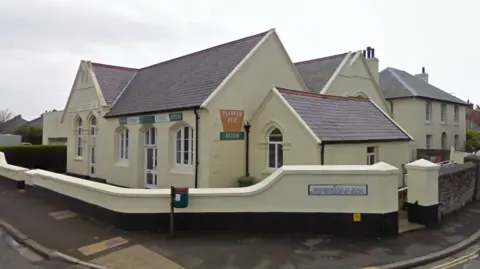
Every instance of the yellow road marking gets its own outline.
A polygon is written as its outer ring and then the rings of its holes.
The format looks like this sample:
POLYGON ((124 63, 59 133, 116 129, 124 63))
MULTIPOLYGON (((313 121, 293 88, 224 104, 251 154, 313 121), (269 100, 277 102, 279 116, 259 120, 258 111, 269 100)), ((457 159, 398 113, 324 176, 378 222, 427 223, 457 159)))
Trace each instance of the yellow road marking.
POLYGON ((128 240, 125 239, 121 237, 116 237, 110 239, 82 247, 77 250, 86 256, 88 256, 108 249, 128 243, 128 240))
POLYGON ((429 269, 448 269, 466 262, 476 258, 480 256, 477 254, 478 248, 477 250, 449 262, 447 262, 431 268, 429 269))

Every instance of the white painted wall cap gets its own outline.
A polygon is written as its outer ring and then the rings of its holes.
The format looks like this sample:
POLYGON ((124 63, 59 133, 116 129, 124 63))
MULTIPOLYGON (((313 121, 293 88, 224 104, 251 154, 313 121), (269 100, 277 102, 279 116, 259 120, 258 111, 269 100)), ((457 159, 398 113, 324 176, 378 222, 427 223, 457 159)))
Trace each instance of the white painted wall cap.
POLYGON ((440 165, 436 164, 425 159, 420 159, 405 165, 407 169, 411 169, 430 170, 436 170, 440 169, 440 165))

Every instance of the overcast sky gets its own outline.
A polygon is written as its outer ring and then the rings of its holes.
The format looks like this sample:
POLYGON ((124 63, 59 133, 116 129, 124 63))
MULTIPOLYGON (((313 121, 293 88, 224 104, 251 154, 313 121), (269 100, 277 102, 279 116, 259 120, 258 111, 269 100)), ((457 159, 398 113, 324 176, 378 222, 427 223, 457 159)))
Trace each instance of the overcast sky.
POLYGON ((80 1, 54 0, 0 0, 0 109, 8 108, 27 119, 33 119, 46 110, 64 108, 80 60, 85 60, 132 67, 141 67, 149 65, 235 39, 275 28, 293 61, 306 60, 373 46, 380 61, 380 68, 395 67, 414 74, 420 72, 422 66, 426 67, 431 83, 463 99, 480 103, 480 93, 476 79, 480 76, 477 72, 480 59, 479 15, 480 1, 472 0, 388 0, 306 0, 284 1, 262 0, 225 1, 215 0, 184 0, 178 1, 156 0, 84 0, 80 1))

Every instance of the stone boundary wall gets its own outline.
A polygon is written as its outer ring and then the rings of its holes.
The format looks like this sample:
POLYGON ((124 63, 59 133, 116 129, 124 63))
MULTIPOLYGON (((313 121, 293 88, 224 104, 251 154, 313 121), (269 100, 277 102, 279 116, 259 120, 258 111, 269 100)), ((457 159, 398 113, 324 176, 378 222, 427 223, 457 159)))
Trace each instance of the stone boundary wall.
POLYGON ((464 207, 470 201, 474 200, 476 192, 477 176, 477 165, 471 161, 466 163, 450 166, 442 166, 439 171, 439 213, 442 218, 464 207))

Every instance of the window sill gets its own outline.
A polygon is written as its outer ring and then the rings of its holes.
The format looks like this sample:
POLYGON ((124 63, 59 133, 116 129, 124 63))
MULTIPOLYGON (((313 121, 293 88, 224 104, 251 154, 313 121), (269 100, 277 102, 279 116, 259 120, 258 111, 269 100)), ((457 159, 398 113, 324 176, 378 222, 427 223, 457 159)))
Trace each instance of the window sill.
POLYGON ((76 161, 83 161, 83 157, 81 156, 76 156, 78 157, 74 157, 73 160, 76 161))
POLYGON ((440 124, 445 126, 446 125, 448 124, 445 122, 441 122, 440 124))
POLYGON ((171 169, 169 171, 170 173, 179 174, 189 175, 193 175, 193 171, 194 167, 193 165, 176 165, 171 169))
POLYGON ((117 162, 116 161, 115 166, 122 167, 129 167, 129 163, 128 160, 121 160, 117 162))
POLYGON ((454 122, 455 127, 456 126, 460 126, 460 123, 458 122, 454 122))
POLYGON ((433 123, 430 121, 425 121, 426 126, 427 125, 431 125, 433 123))

